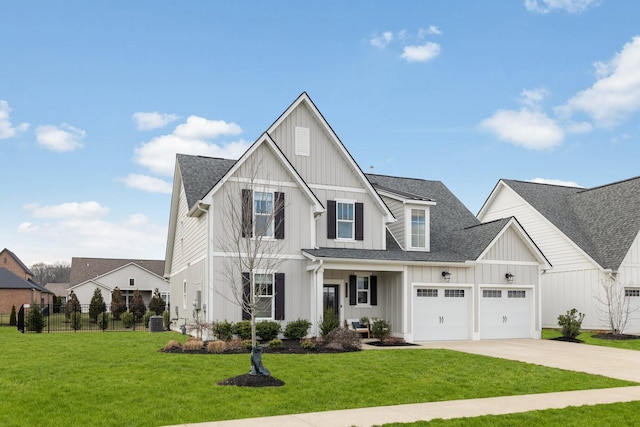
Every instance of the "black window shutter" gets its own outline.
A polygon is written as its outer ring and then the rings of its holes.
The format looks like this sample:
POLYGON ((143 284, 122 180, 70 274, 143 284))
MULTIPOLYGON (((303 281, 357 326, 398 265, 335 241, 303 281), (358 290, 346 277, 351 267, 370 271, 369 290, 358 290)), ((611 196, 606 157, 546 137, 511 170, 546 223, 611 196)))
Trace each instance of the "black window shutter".
POLYGON ((275 273, 275 320, 285 320, 285 273, 275 273))
POLYGON ((360 241, 364 239, 363 232, 363 203, 355 203, 355 239, 360 241))
POLYGON ((336 201, 330 199, 327 203, 327 239, 336 239, 336 201))
POLYGON ((250 277, 248 272, 242 272, 243 295, 243 305, 246 306, 242 308, 242 320, 248 320, 251 318, 250 313, 246 308, 250 301, 251 290, 250 287, 250 277))
POLYGON ((370 288, 370 305, 374 306, 377 305, 377 276, 370 276, 369 282, 370 288))
POLYGON ((253 232, 253 215, 252 208, 253 202, 252 191, 248 189, 242 189, 242 208, 241 212, 242 220, 242 237, 253 237, 252 230, 253 232))
POLYGON ((350 275, 349 278, 349 304, 352 305, 357 305, 357 277, 354 275, 350 275))
POLYGON ((275 192, 275 229, 274 234, 276 239, 285 239, 285 194, 282 192, 275 192))

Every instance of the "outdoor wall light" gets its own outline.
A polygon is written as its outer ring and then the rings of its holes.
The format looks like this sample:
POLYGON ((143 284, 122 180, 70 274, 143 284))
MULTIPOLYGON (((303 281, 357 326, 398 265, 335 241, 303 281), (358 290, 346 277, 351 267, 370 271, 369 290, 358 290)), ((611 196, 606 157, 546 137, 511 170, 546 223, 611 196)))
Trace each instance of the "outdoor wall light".
POLYGON ((451 273, 447 271, 443 271, 442 274, 442 276, 446 282, 449 282, 450 280, 451 273))
POLYGON ((514 279, 514 275, 508 272, 508 273, 505 274, 505 278, 508 282, 512 283, 514 279))

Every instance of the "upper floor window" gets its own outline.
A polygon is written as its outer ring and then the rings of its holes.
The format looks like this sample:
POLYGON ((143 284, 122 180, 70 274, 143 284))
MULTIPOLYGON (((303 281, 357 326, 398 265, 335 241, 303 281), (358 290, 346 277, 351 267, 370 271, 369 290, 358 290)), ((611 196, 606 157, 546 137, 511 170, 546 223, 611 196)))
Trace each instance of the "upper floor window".
POLYGON ((336 210, 337 226, 337 238, 342 239, 354 239, 354 203, 344 202, 337 202, 336 204, 337 212, 336 210))
POLYGON ((411 247, 416 248, 426 248, 426 213, 425 209, 417 209, 413 208, 415 209, 411 209, 411 247))
POLYGON ((129 286, 135 286, 135 278, 129 278, 129 286))
POLYGON ((273 237, 274 227, 274 219, 273 215, 274 209, 274 192, 254 191, 253 206, 254 219, 253 223, 254 227, 254 236, 273 237))

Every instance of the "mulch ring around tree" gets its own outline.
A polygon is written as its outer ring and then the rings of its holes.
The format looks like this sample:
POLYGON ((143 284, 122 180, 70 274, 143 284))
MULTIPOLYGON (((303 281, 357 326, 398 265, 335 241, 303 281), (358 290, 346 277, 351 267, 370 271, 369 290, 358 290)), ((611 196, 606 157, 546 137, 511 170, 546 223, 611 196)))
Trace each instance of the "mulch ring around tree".
POLYGON ((227 386, 254 387, 278 387, 286 385, 284 382, 278 379, 271 376, 263 375, 255 375, 245 374, 223 380, 217 383, 218 385, 227 386))

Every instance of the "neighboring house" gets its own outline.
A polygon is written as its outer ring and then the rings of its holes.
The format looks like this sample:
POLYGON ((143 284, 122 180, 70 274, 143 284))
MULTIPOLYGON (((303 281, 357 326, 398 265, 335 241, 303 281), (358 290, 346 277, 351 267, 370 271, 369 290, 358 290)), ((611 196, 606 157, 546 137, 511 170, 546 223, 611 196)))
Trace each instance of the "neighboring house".
POLYGON ((38 303, 42 305, 49 304, 53 302, 53 294, 44 287, 34 282, 30 279, 26 280, 16 274, 12 271, 4 267, 0 267, 0 313, 10 313, 14 305, 17 311, 24 304, 38 303))
MULTIPOLYGON (((312 321, 311 335, 316 335, 325 309, 333 309, 340 319, 383 318, 390 322, 392 334, 410 341, 523 337, 540 338, 540 271, 551 266, 514 217, 482 224, 441 182, 364 174, 306 93, 302 94, 237 161, 177 154, 166 252, 165 275, 170 281, 173 316, 192 322, 196 316, 207 321, 226 320, 236 322, 247 316, 235 302, 225 277, 225 254, 220 243, 230 226, 225 217, 226 208, 243 205, 243 214, 256 225, 281 202, 284 210, 277 224, 269 231, 268 239, 282 243, 278 256, 282 261, 275 271, 256 272, 255 281, 270 284, 259 298, 264 305, 258 318, 286 322, 300 318, 312 321), (258 182, 253 195, 246 194, 248 182, 258 182)), ((236 284, 242 283, 243 277, 234 277, 236 284)))
POLYGON ((24 280, 33 280, 33 272, 11 251, 5 248, 0 253, 0 268, 5 268, 13 273, 17 276, 24 280))
POLYGON ((87 258, 74 257, 71 264, 70 281, 68 288, 69 293, 73 291, 81 304, 89 305, 96 288, 100 289, 105 303, 110 305, 112 292, 117 286, 121 291, 128 307, 135 290, 139 290, 142 294, 145 304, 149 303, 154 290, 158 288, 162 297, 168 303, 170 298, 168 282, 163 278, 164 260, 143 260, 121 259, 87 258))
MULTIPOLYGON (((478 214, 480 221, 488 221, 515 216, 548 258, 553 267, 542 274, 542 327, 557 327, 557 317, 573 308, 586 314, 582 326, 588 329, 610 329, 599 312, 604 307, 597 299, 603 299, 602 285, 608 283, 620 283, 633 311, 640 308, 640 177, 588 189, 500 179, 478 214)), ((634 312, 625 332, 640 333, 640 312, 634 312)))
POLYGON ((67 300, 68 291, 69 283, 48 283, 44 286, 56 296, 56 297, 60 297, 60 302, 62 305, 66 304, 67 300))

